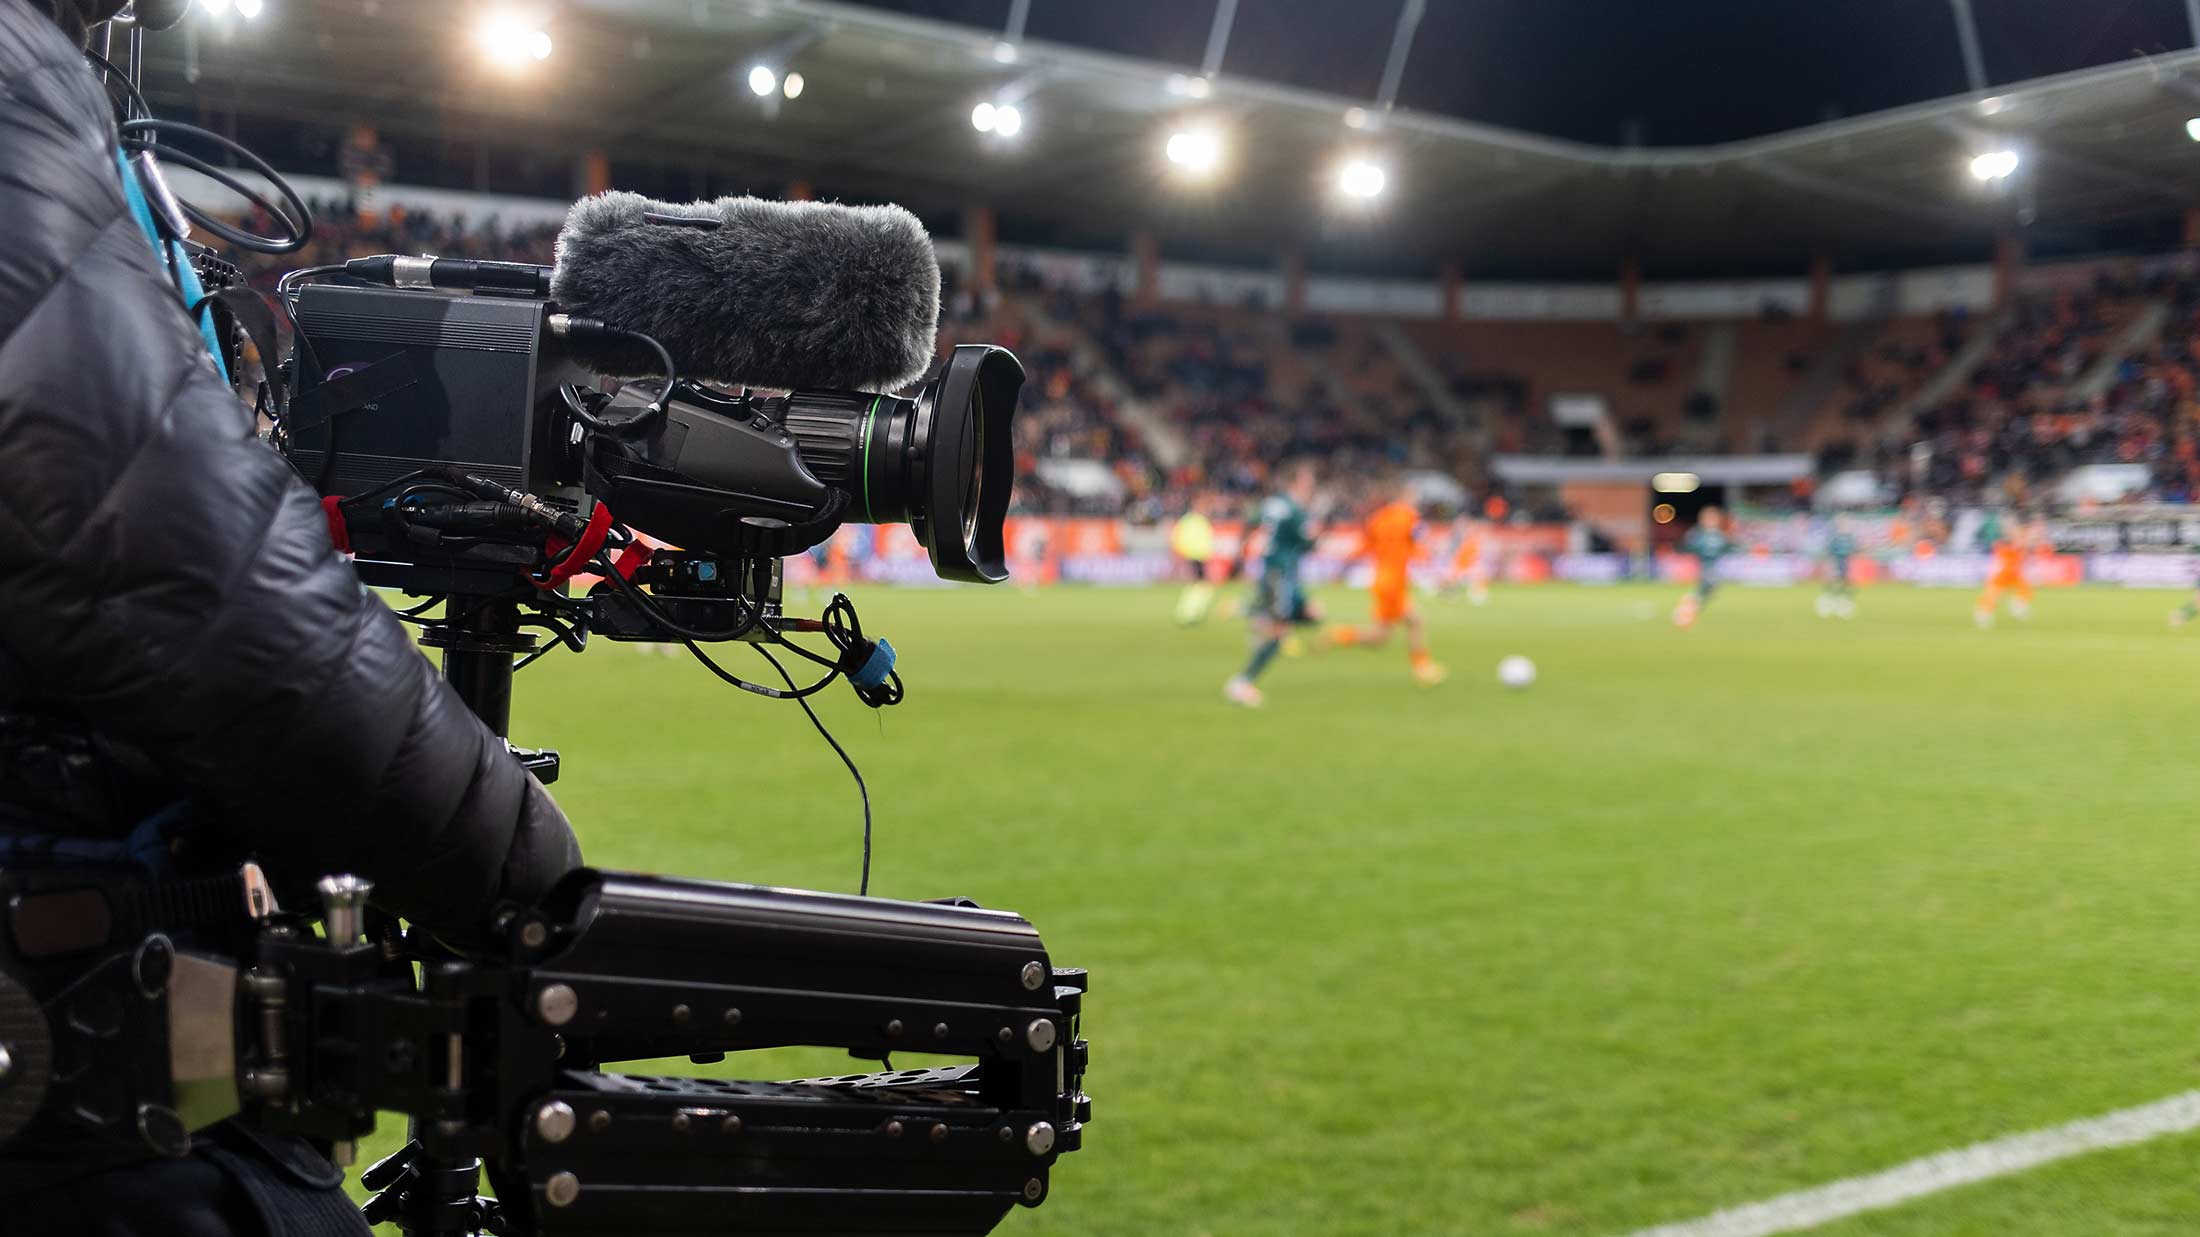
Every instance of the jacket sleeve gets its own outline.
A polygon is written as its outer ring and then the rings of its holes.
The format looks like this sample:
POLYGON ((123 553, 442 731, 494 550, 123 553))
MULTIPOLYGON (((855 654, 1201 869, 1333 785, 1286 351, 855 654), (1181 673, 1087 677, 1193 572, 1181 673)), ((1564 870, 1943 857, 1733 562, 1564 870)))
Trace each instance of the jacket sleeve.
POLYGON ((71 706, 106 733, 141 747, 197 798, 221 840, 256 854, 289 883, 343 870, 372 878, 385 905, 433 927, 463 931, 501 898, 531 900, 579 862, 578 845, 553 800, 445 686, 398 621, 333 550, 318 501, 283 460, 252 436, 238 399, 220 379, 123 199, 104 102, 73 50, 55 35, 56 55, 0 12, 0 288, 0 643, 21 667, 30 692, 71 706))

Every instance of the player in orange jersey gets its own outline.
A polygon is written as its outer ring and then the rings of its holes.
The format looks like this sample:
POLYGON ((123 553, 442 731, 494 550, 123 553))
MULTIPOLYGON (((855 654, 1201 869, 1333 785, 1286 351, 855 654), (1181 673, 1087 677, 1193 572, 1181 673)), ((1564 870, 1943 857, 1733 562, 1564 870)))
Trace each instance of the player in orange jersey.
POLYGON ((1441 682, 1447 673, 1428 654, 1422 620, 1409 601, 1410 567, 1417 556, 1420 516, 1416 494, 1410 485, 1402 486, 1394 499, 1374 512, 1366 522, 1359 556, 1373 558, 1376 570, 1371 587, 1374 623, 1365 628, 1342 626, 1331 630, 1332 641, 1341 646, 1382 647, 1399 624, 1405 626, 1413 674, 1426 685, 1441 682))
POLYGON ((1489 599, 1490 564, 1484 525, 1471 518, 1462 518, 1459 522, 1459 537, 1452 564, 1450 583, 1454 585, 1463 583, 1470 603, 1477 606, 1485 605, 1489 599))
POLYGON ((1980 628, 1993 626, 2000 601, 2007 595, 2011 616, 2020 620, 2029 619, 2033 590, 2023 574, 2025 559, 2037 543, 2037 531, 2023 521, 2012 522, 1992 543, 1993 562, 1990 576, 1976 603, 1973 617, 1980 628))

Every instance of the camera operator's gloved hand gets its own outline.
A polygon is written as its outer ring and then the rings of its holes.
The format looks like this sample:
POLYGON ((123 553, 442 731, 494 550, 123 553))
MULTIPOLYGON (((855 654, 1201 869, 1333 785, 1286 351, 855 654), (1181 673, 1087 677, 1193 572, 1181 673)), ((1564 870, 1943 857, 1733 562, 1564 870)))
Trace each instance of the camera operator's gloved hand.
POLYGON ((500 899, 533 900, 580 860, 576 841, 554 802, 440 680, 403 627, 333 550, 319 503, 282 458, 247 434, 236 396, 216 374, 199 336, 125 205, 107 100, 79 56, 50 21, 0 21, 0 170, 0 367, 0 642, 20 671, 0 680, 0 708, 27 704, 77 715, 110 740, 140 748, 199 808, 217 853, 255 854, 279 883, 296 889, 331 871, 371 877, 380 902, 439 931, 465 933, 500 899))

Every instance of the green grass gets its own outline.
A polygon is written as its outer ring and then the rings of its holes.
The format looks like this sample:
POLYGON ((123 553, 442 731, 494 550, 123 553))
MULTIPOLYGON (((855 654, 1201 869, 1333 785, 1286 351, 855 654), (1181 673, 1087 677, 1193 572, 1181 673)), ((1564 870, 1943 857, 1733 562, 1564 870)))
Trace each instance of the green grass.
MULTIPOLYGON (((879 825, 874 891, 894 898, 964 894, 1029 915, 1060 963, 1090 967, 1095 1115, 1084 1151, 1059 1165, 1047 1206, 1013 1215, 1002 1231, 1036 1235, 1616 1233, 1892 1165, 1934 1151, 2200 1087, 2192 802, 2199 635, 2165 631, 2166 593, 2047 592, 2030 625, 1973 630, 1967 594, 1887 588, 1866 593, 1854 623, 1815 619, 1807 590, 1725 590, 1691 632, 1662 621, 1672 589, 1501 589, 1489 608, 1424 602, 1453 681, 1429 690, 1408 681, 1402 651, 1330 651, 1276 664, 1265 711, 1235 711, 1217 691, 1245 652, 1239 624, 1174 629, 1165 591, 863 591, 864 621, 901 649, 909 702, 875 717, 837 689, 823 711, 870 779, 879 825), (1500 690, 1493 665, 1513 651, 1534 657, 1543 677, 1525 694, 1500 690)), ((688 662, 616 646, 551 659, 521 677, 515 738, 565 752, 559 795, 596 864, 830 889, 854 887, 859 819, 847 776, 794 709, 730 691, 688 662)), ((2200 1139, 2183 1138, 2066 1163, 1837 1225, 1840 1233, 2155 1233, 2191 1229, 2200 1139)), ((1359 595, 1332 593, 1332 611, 1358 618, 1359 595)))

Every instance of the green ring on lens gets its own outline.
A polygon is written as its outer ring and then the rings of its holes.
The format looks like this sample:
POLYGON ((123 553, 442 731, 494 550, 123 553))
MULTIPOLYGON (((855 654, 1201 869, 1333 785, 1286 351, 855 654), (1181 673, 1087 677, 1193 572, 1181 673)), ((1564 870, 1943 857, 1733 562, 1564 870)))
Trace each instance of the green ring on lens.
POLYGON ((861 433, 863 444, 862 463, 861 468, 863 481, 862 485, 865 510, 864 523, 874 523, 869 492, 869 458, 871 447, 871 430, 876 411, 883 398, 883 394, 875 396, 866 414, 861 433))

